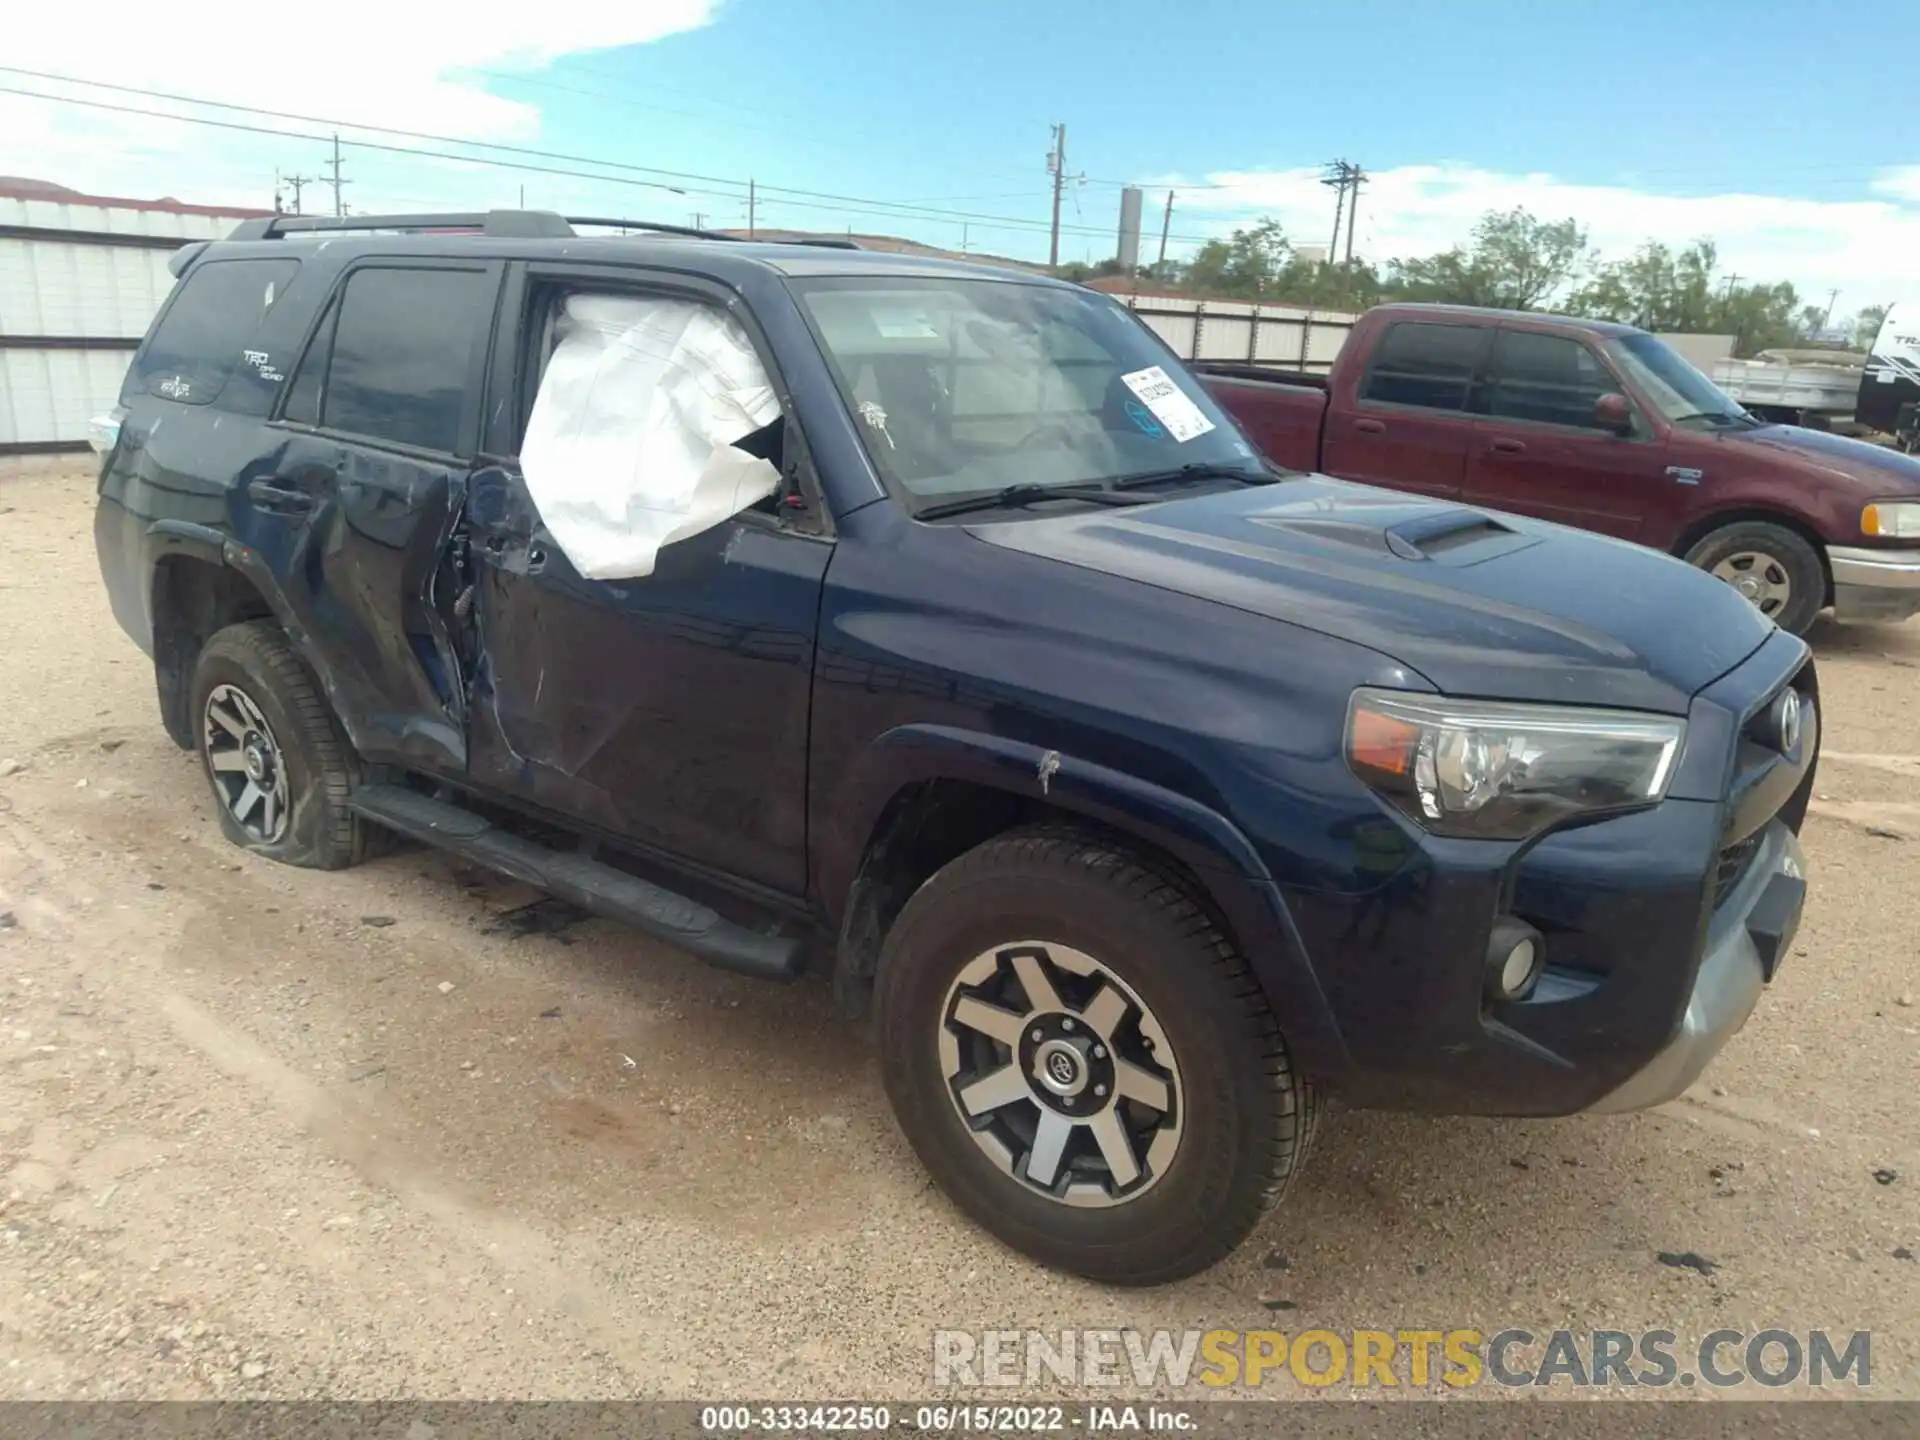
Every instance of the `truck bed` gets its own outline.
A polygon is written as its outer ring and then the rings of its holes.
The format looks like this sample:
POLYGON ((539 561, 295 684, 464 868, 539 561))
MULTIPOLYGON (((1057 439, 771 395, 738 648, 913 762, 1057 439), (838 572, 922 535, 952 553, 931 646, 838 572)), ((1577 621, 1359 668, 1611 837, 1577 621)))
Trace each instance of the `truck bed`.
POLYGON ((1326 378, 1298 372, 1278 372, 1242 365, 1207 364, 1194 367, 1208 391, 1240 424, 1248 436, 1272 462, 1288 469, 1309 472, 1320 470, 1322 425, 1328 398, 1326 378))

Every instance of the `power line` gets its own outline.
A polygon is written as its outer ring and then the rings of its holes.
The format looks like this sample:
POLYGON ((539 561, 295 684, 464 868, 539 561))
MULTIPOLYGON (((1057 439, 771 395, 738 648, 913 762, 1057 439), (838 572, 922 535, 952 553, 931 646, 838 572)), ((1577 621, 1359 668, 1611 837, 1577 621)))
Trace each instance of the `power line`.
MULTIPOLYGON (((340 127, 349 130, 403 137, 539 159, 555 159, 609 169, 731 187, 721 191, 700 191, 655 180, 643 180, 587 171, 352 138, 340 144, 380 153, 435 159, 687 194, 700 193, 743 202, 745 181, 552 151, 480 141, 206 100, 143 88, 80 80, 61 75, 0 65, 0 72, 141 96, 145 98, 244 113, 284 121, 340 127)), ((759 187, 762 193, 790 197, 792 206, 850 214, 939 221, 968 221, 989 227, 1028 232, 1050 230, 1049 222, 771 185, 759 187)), ((261 135, 329 141, 327 135, 304 135, 284 128, 175 113, 93 99, 0 85, 0 92, 44 101, 261 135)), ((1061 232, 1105 236, 1106 228, 1062 224, 1061 232)), ((1171 237, 1187 243, 1204 243, 1208 236, 1184 235, 1171 237)))

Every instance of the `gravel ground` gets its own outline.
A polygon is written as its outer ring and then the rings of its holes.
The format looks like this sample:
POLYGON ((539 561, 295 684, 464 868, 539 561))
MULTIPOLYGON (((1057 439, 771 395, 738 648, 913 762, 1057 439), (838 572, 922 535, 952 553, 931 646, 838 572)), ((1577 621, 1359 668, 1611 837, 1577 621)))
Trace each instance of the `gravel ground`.
POLYGON ((727 976, 603 922, 545 924, 534 895, 415 850, 334 875, 261 864, 222 843, 196 765, 160 732, 148 663, 110 620, 92 556, 88 474, 44 469, 0 475, 0 1295, 0 1398, 903 1398, 928 1395, 934 1327, 1648 1329, 1871 1329, 1875 1394, 1920 1397, 1920 1018, 1915 919, 1920 845, 1920 625, 1819 631, 1829 747, 1807 840, 1815 886, 1795 952, 1753 1020, 1688 1097, 1643 1116, 1520 1123, 1336 1113, 1294 1196, 1239 1253, 1205 1277, 1150 1293, 1118 1293, 1038 1270, 972 1229, 931 1189, 886 1112, 868 1035, 832 1018, 821 983, 782 990, 727 976), (1661 1263, 1659 1253, 1704 1256, 1702 1270, 1661 1263))

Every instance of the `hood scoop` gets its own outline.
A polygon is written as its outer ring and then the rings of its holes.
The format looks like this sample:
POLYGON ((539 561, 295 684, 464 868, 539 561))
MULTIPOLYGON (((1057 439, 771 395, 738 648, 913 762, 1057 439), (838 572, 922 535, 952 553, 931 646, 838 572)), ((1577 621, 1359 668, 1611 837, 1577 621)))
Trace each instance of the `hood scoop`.
POLYGON ((1435 562, 1458 566, 1478 563, 1538 543, 1535 537, 1525 535, 1485 512, 1454 506, 1420 513, 1384 527, 1356 520, 1315 517, 1249 516, 1252 523, 1287 530, 1306 538, 1345 545, 1377 554, 1383 549, 1400 559, 1413 562, 1435 562))

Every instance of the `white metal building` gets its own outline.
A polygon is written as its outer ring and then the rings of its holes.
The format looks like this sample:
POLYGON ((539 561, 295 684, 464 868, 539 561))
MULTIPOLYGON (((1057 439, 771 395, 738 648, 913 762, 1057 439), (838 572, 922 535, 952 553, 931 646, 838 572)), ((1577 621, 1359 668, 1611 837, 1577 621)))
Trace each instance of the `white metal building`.
POLYGON ((85 447, 88 418, 113 407, 130 357, 174 282, 166 263, 180 244, 225 236, 240 220, 269 212, 83 195, 41 182, 0 177, 0 455, 85 447))

